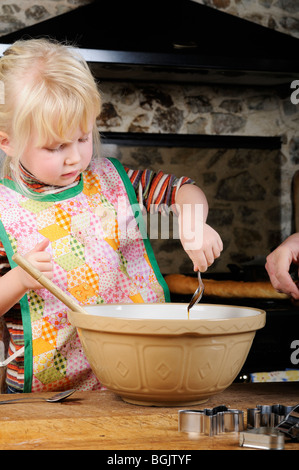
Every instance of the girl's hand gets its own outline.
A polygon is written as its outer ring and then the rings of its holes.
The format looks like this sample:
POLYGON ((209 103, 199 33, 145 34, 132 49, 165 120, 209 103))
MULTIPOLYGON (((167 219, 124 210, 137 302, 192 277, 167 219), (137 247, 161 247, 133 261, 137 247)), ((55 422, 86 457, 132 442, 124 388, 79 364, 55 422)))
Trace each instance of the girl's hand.
POLYGON ((224 247, 221 239, 217 232, 210 226, 206 222, 208 211, 208 204, 205 195, 201 189, 195 185, 185 184, 177 191, 176 202, 178 206, 179 218, 178 216, 180 238, 184 249, 192 260, 194 267, 194 271, 199 271, 203 272, 207 270, 219 256, 224 247))
POLYGON ((181 236, 181 241, 184 248, 186 252, 192 261, 193 262, 194 270, 195 271, 205 272, 214 262, 220 255, 223 249, 223 244, 221 239, 219 235, 212 227, 205 223, 203 226, 202 243, 198 243, 198 247, 194 246, 194 249, 188 250, 189 240, 185 241, 184 236, 181 236))
MULTIPOLYGON (((24 256, 32 265, 48 278, 51 279, 53 278, 53 267, 50 253, 45 251, 50 241, 46 239, 36 245, 33 249, 24 256)), ((19 269, 19 277, 21 282, 26 290, 37 289, 43 288, 43 286, 21 268, 18 267, 14 269, 19 269)))

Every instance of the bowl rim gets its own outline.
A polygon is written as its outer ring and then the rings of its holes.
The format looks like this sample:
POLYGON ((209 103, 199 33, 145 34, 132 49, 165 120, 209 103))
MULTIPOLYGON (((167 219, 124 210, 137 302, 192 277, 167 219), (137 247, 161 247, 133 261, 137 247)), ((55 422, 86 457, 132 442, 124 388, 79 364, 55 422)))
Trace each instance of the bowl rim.
MULTIPOLYGON (((235 334, 255 331, 264 327, 266 322, 266 312, 262 309, 243 306, 220 304, 207 304, 201 303, 200 305, 210 308, 221 307, 246 310, 253 312, 253 315, 241 317, 201 319, 195 318, 177 319, 169 318, 165 323, 165 319, 114 317, 102 315, 89 315, 76 311, 68 310, 67 314, 70 323, 78 329, 99 331, 109 333, 129 334, 138 335, 158 335, 175 336, 180 335, 211 336, 218 335, 235 334)), ((138 308, 138 304, 105 304, 105 307, 114 307, 122 305, 129 305, 134 309, 138 308)), ((162 303, 161 305, 175 305, 186 306, 186 315, 188 304, 178 303, 162 303)), ((101 305, 89 307, 97 307, 101 308, 101 305)), ((85 306, 88 314, 88 306, 85 306)), ((143 305, 154 305, 148 303, 143 305)))

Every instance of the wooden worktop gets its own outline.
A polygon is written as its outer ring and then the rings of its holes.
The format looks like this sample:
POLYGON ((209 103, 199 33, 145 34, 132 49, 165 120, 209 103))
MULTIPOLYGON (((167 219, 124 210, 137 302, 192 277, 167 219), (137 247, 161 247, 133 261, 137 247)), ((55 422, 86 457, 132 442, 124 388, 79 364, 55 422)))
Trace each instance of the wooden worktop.
MULTIPOLYGON (((219 449, 242 450, 239 446, 238 433, 228 433, 211 437, 197 435, 195 439, 191 439, 188 434, 178 432, 178 409, 193 409, 189 407, 147 407, 128 404, 111 392, 106 390, 98 392, 77 392, 62 403, 38 402, 34 401, 4 405, 0 405, 0 450, 72 449, 140 450, 196 450, 200 449, 215 450, 219 449)), ((246 384, 234 384, 225 391, 209 399, 206 403, 192 408, 196 409, 210 408, 223 404, 229 407, 243 410, 261 404, 295 405, 299 403, 299 383, 287 383, 246 384)), ((299 450, 299 444, 286 441, 285 448, 291 450, 299 450)), ((15 398, 11 395, 0 395, 0 399, 15 398)), ((47 397, 52 394, 33 394, 35 396, 47 397)))

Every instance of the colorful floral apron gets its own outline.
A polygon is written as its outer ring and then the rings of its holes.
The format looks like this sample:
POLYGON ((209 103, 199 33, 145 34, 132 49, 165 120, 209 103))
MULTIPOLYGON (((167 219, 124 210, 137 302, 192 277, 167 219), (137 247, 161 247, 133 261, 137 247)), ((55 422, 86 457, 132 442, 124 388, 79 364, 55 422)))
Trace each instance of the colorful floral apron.
MULTIPOLYGON (((56 194, 27 197, 21 194, 15 184, 9 179, 2 180, 0 187, 0 237, 12 268, 16 265, 11 258, 15 251, 25 254, 46 237, 50 241, 47 251, 51 252, 54 268, 54 282, 65 291, 77 302, 83 305, 108 303, 157 302, 169 301, 169 292, 155 260, 149 241, 145 236, 142 214, 136 199, 135 192, 123 167, 116 159, 104 159, 92 163, 77 186, 56 194)), ((91 370, 84 354, 75 328, 67 320, 67 308, 48 291, 43 288, 35 291, 29 291, 20 301, 24 334, 24 361, 25 367, 24 392, 65 389, 71 386, 80 390, 89 390, 101 387, 91 370)))

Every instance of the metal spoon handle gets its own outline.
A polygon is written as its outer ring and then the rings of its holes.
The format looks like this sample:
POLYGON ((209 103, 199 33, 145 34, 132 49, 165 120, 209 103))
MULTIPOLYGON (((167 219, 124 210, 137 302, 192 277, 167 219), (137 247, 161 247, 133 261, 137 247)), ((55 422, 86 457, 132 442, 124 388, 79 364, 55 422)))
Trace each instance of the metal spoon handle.
POLYGON ((1 399, 0 404, 7 404, 22 401, 35 400, 39 400, 43 401, 45 399, 38 397, 19 397, 21 398, 17 398, 6 400, 2 400, 1 399))
POLYGON ((198 278, 199 286, 196 290, 192 297, 187 309, 188 311, 196 304, 200 301, 204 292, 204 285, 202 280, 200 271, 198 271, 198 278))

